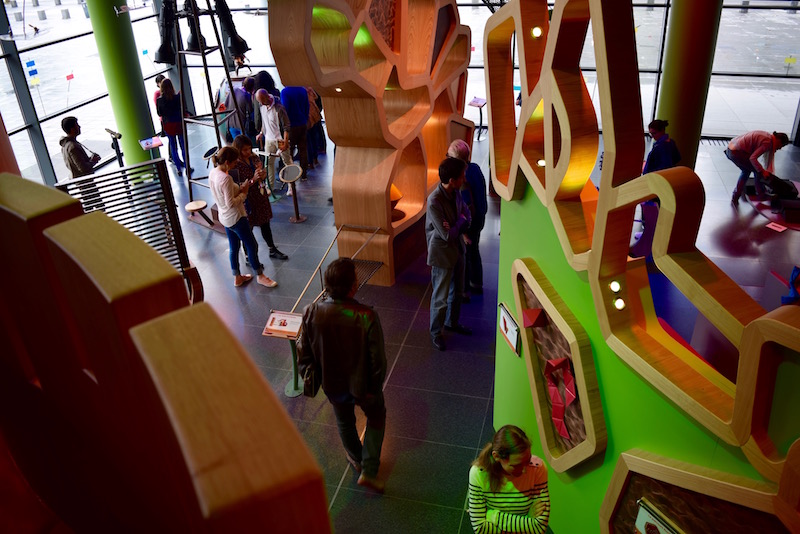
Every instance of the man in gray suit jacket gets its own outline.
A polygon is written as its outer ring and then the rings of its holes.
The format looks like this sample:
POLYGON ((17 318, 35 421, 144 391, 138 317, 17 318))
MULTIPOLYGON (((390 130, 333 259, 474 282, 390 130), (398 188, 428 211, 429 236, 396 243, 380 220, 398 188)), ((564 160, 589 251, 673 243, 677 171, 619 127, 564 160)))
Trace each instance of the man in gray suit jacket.
POLYGON ((470 213, 459 192, 464 182, 467 165, 463 160, 447 157, 439 166, 440 185, 428 197, 425 228, 428 253, 427 264, 432 267, 432 290, 430 316, 430 331, 434 347, 442 352, 446 349, 441 328, 469 336, 473 331, 459 323, 461 299, 464 287, 464 263, 465 243, 468 239, 465 234, 471 220, 470 213))

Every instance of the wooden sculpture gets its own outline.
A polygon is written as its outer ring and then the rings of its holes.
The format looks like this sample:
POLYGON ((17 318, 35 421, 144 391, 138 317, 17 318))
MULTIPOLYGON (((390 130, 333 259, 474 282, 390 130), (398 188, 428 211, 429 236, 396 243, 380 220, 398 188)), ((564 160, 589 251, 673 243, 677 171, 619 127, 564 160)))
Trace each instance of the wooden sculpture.
MULTIPOLYGON (((274 394, 241 346, 207 304, 190 307, 180 273, 144 242, 101 212, 83 215, 79 202, 62 193, 4 173, 0 177, 0 246, 6 252, 0 302, 0 425, 3 435, 1 455, 9 455, 32 490, 68 527, 83 532, 163 531, 168 532, 330 532, 322 473, 274 394)), ((19 532, 30 518, 0 502, 3 527, 19 532)))
MULTIPOLYGON (((381 229, 358 257, 385 263, 370 281, 380 285, 392 285, 396 274, 425 248, 422 224, 428 194, 438 183, 438 165, 445 156, 450 142, 455 138, 472 139, 474 125, 463 118, 470 47, 470 29, 460 24, 455 0, 383 1, 328 0, 321 2, 290 0, 271 0, 269 23, 270 44, 283 85, 311 85, 324 100, 328 134, 336 146, 333 180, 333 199, 336 225, 354 225, 381 229), (392 210, 390 191, 393 184, 404 194, 392 210)), ((338 238, 339 256, 350 256, 361 247, 373 230, 345 229, 338 238)))
MULTIPOLYGON (((548 281, 536 263, 529 258, 516 260, 512 268, 513 288, 518 312, 523 318, 524 331, 522 341, 531 385, 539 432, 543 439, 547 463, 557 472, 562 472, 604 451, 606 445, 607 435, 590 342, 586 333, 548 281), (548 397, 548 382, 544 376, 543 363, 562 357, 568 359, 574 379, 574 390, 577 395, 575 415, 563 420, 568 437, 559 434, 552 421, 554 417, 552 403, 548 397), (528 325, 524 318, 524 310, 530 310, 544 315, 536 324, 528 325)), ((568 389, 565 384, 560 390, 568 389)))
MULTIPOLYGON (((779 453, 768 432, 772 410, 772 392, 781 361, 795 360, 800 347, 800 307, 788 306, 769 314, 695 246, 705 201, 701 180, 691 169, 680 167, 640 176, 644 145, 632 6, 628 0, 556 0, 549 23, 546 1, 512 0, 491 17, 486 26, 485 43, 493 186, 505 201, 522 200, 528 184, 551 218, 566 262, 588 280, 602 337, 628 366, 689 416, 726 443, 741 448, 753 466, 765 479, 780 481, 783 506, 764 504, 770 500, 764 495, 756 508, 778 516, 785 526, 796 531, 800 518, 797 459, 779 453), (629 259, 629 240, 636 204, 656 198, 661 205, 651 252, 658 269, 739 352, 738 383, 733 383, 665 329, 656 315, 644 259, 629 259), (597 156, 598 138, 597 123, 578 63, 589 23, 593 31, 599 100, 603 123, 604 155, 599 192, 588 179, 597 156), (516 36, 522 87, 522 109, 518 125, 514 118, 512 34, 516 36)), ((521 314, 520 279, 546 287, 546 280, 534 263, 515 261, 511 275, 521 314)), ((726 500, 734 500, 749 492, 747 483, 737 479, 730 491, 719 491, 717 485, 692 484, 692 490, 726 500)), ((552 432, 542 426, 541 382, 532 373, 531 382, 544 451, 553 452, 552 432)), ((569 323, 569 308, 557 304, 557 291, 545 292, 563 322, 569 323)), ((577 342, 580 328, 571 327, 577 342)), ((527 345, 528 359, 534 349, 527 345)))

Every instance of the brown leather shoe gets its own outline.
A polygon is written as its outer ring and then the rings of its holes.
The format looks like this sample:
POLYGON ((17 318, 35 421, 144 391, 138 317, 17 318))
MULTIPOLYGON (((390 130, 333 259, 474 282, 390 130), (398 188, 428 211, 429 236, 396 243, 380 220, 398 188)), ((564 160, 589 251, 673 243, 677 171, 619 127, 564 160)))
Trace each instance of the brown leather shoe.
POLYGON ((385 489, 385 485, 384 482, 376 478, 367 477, 363 472, 358 479, 357 484, 361 486, 372 490, 378 493, 383 493, 385 489))
POLYGON ((236 275, 234 281, 235 288, 236 287, 240 287, 245 284, 251 281, 252 279, 252 275, 248 274, 244 275, 236 275))

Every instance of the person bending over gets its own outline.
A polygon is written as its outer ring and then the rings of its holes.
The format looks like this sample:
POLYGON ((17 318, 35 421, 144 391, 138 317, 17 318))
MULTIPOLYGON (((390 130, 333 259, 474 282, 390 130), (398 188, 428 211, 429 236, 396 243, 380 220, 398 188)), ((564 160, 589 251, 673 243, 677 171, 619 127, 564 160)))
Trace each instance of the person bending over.
POLYGON ((541 534, 548 531, 550 504, 546 467, 541 459, 531 454, 531 442, 521 429, 512 425, 506 425, 498 430, 492 441, 485 446, 471 467, 469 474, 468 502, 471 524, 476 534, 513 533, 541 534))
POLYGON ((741 171, 731 201, 734 205, 738 204, 739 199, 744 193, 746 182, 751 173, 755 173, 756 200, 766 200, 764 186, 761 180, 774 171, 774 156, 776 151, 790 143, 787 134, 779 132, 769 133, 765 131, 756 130, 741 135, 731 140, 725 152, 726 157, 736 165, 741 171), (766 169, 760 162, 758 158, 764 154, 766 159, 766 169))

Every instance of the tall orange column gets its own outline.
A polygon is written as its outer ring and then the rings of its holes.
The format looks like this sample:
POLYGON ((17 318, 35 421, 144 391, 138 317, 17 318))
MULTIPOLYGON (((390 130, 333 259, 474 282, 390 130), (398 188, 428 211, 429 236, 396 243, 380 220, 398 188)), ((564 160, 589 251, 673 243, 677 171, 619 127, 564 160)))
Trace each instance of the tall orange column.
POLYGON ((668 132, 676 142, 682 155, 681 164, 694 168, 708 93, 723 0, 708 0, 701 2, 686 0, 673 0, 670 10, 663 71, 658 100, 656 118, 670 121, 668 132))

